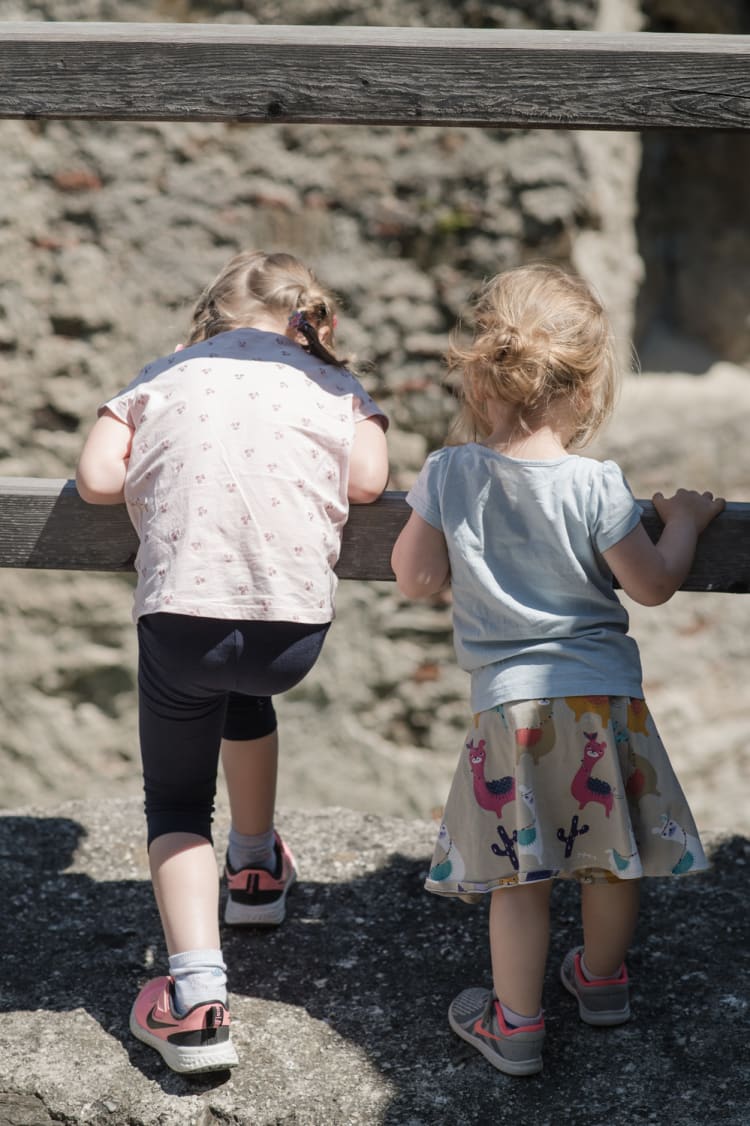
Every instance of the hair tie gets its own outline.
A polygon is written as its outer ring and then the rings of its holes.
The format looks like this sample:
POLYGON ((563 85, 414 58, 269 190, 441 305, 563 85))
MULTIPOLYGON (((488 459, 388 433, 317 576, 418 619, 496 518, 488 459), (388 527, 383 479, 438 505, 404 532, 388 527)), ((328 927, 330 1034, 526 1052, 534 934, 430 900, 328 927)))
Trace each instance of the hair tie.
POLYGON ((301 310, 297 310, 288 317, 288 326, 300 331, 304 332, 312 327, 301 310))

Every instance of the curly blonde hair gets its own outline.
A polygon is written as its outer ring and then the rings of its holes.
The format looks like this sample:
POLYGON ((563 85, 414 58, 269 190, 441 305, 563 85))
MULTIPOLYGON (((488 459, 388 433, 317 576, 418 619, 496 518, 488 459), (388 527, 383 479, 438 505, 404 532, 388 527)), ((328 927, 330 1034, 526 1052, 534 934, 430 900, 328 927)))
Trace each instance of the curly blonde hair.
POLYGON ((564 403, 575 429, 568 447, 579 447, 589 442, 613 410, 618 384, 618 371, 610 324, 602 304, 584 280, 550 264, 536 263, 511 269, 494 277, 483 287, 475 306, 473 339, 465 345, 454 334, 447 355, 449 370, 460 373, 458 394, 463 406, 448 439, 454 443, 487 437, 492 430, 486 403, 497 400, 513 412, 516 434, 528 434, 540 425, 551 410, 564 403))
POLYGON ((331 292, 324 288, 310 269, 293 255, 251 250, 236 255, 228 262, 215 279, 203 292, 193 311, 188 344, 198 343, 220 333, 243 327, 251 327, 255 319, 264 312, 283 315, 287 320, 297 314, 295 325, 304 338, 307 350, 325 362, 340 366, 344 364, 319 338, 319 332, 324 325, 328 327, 332 347, 335 322, 335 300, 331 292))

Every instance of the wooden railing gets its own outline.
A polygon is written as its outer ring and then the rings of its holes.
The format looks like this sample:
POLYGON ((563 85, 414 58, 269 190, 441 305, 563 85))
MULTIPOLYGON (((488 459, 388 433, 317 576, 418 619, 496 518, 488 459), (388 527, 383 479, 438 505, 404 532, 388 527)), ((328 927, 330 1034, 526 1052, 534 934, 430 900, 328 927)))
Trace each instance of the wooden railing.
POLYGON ((386 28, 1 22, 0 27, 0 117, 285 122, 635 130, 673 128, 747 129, 750 115, 750 37, 638 33, 613 35, 591 32, 474 30, 447 28, 386 28))
MULTIPOLYGON (((81 118, 132 121, 161 120, 463 126, 515 128, 642 130, 662 129, 743 130, 750 128, 750 36, 439 29, 0 22, 0 118, 81 118)), ((82 503, 71 481, 0 478, 0 566, 121 571, 131 570, 137 543, 124 508, 93 508, 82 503)), ((750 504, 731 503, 703 536, 685 590, 745 592, 750 589, 750 504)), ((389 550, 408 513, 402 493, 388 493, 375 505, 352 508, 337 573, 343 578, 392 579, 389 550)), ((660 523, 650 503, 644 503, 644 523, 654 537, 660 523)))
MULTIPOLYGON (((132 571, 138 540, 123 505, 94 507, 80 500, 73 481, 44 479, 0 478, 0 567, 84 570, 111 572, 132 571)), ((711 524, 701 538, 690 575, 683 585, 682 590, 745 593, 750 589, 750 504, 729 503, 726 510, 711 524)), ((337 572, 342 579, 393 580, 389 557, 394 540, 410 513, 402 492, 388 492, 373 505, 351 506, 337 572)), ((662 525, 651 503, 642 501, 645 528, 656 539, 662 525)))

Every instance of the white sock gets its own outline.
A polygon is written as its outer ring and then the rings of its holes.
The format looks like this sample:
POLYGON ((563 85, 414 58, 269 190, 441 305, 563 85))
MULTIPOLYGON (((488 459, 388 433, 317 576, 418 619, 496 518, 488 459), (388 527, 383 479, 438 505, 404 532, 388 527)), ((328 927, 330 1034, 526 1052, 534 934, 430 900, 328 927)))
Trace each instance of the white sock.
POLYGON ((175 982, 175 1008, 178 1015, 183 1015, 195 1005, 212 1001, 227 1003, 226 969, 221 950, 207 949, 198 949, 179 953, 169 957, 169 971, 175 982))
POLYGON ((542 1019, 542 1009, 534 1016, 529 1016, 518 1013, 500 1001, 500 1005, 505 1021, 509 1026, 518 1028, 530 1026, 540 1023, 542 1019))
POLYGON ((617 968, 613 974, 598 976, 591 973, 585 963, 583 954, 581 954, 580 963, 582 974, 586 980, 593 983, 610 980, 619 976, 622 970, 622 964, 617 968))
POLYGON ((232 827, 229 832, 228 841, 228 859, 232 869, 236 871, 247 868, 265 868, 272 872, 275 868, 276 863, 275 846, 275 835, 273 827, 265 833, 254 835, 241 834, 232 827))

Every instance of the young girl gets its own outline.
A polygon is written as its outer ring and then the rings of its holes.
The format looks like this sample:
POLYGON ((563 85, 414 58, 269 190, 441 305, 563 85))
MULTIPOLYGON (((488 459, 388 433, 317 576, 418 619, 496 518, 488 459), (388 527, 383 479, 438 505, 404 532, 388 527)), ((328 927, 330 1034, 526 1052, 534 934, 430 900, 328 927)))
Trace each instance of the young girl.
POLYGON ((139 636, 139 720, 151 873, 169 955, 169 974, 146 984, 133 1005, 129 1027, 136 1037, 155 1048, 175 1072, 198 1072, 230 1067, 238 1061, 230 1039, 226 978, 218 927, 219 884, 212 844, 211 824, 219 753, 227 780, 231 819, 225 875, 228 889, 225 922, 237 925, 274 925, 284 920, 286 895, 297 874, 292 854, 273 827, 277 764, 276 719, 271 697, 298 684, 315 663, 334 614, 335 573, 348 504, 375 501, 388 478, 385 416, 333 352, 334 302, 309 269, 291 255, 253 251, 233 258, 197 302, 187 347, 146 366, 128 388, 103 406, 81 454, 76 481, 83 500, 96 504, 125 503, 139 538, 134 614, 139 636))
POLYGON ((674 875, 707 867, 695 825, 643 697, 639 650, 627 633, 628 617, 613 590, 613 575, 631 598, 648 606, 669 600, 688 574, 699 534, 724 506, 723 500, 682 490, 667 500, 659 493, 652 499, 665 526, 656 546, 643 528, 640 511, 617 465, 570 453, 593 435, 612 409, 616 375, 605 311, 583 281, 553 267, 534 265, 509 271, 490 281, 478 303, 474 339, 464 348, 454 345, 449 360, 462 371, 463 418, 474 439, 443 448, 429 457, 407 499, 413 511, 393 550, 392 563, 401 592, 412 599, 428 596, 452 584, 455 648, 460 665, 470 672, 474 720, 457 767, 426 888, 432 892, 474 900, 490 893, 490 941, 493 989, 470 988, 454 999, 449 1010, 450 1026, 501 1071, 523 1076, 541 1070, 544 1032, 541 998, 549 935, 549 896, 553 878, 575 878, 581 884, 583 946, 570 951, 562 964, 562 983, 577 1000, 580 1017, 589 1024, 614 1026, 630 1016, 625 956, 637 922, 639 877, 674 875))

